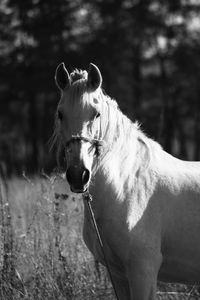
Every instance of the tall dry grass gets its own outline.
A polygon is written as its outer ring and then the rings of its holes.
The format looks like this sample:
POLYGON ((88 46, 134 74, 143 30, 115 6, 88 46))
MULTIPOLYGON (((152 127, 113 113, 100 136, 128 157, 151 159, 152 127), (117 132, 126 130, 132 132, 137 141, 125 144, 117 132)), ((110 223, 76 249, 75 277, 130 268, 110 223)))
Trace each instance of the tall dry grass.
POLYGON ((104 268, 96 265, 92 257, 86 248, 82 240, 83 205, 80 198, 72 196, 61 179, 54 177, 49 178, 44 178, 25 179, 14 178, 8 182, 8 190, 2 185, 0 208, 1 210, 1 218, 0 227, 1 231, 0 246, 1 252, 0 269, 1 273, 0 284, 0 299, 6 300, 9 299, 57 299, 112 299, 112 290, 104 268))
MULTIPOLYGON (((47 175, 43 174, 42 178, 14 178, 6 182, 2 179, 0 185, 0 294, 0 300, 17 300, 19 299, 40 300, 93 299, 115 299, 105 268, 96 263, 86 247, 82 239, 83 207, 82 198, 76 197, 70 193, 65 180, 57 176, 48 177, 47 175)), ((200 299, 198 289, 194 288, 193 289, 183 286, 176 286, 162 285, 158 294, 158 299, 200 299)))

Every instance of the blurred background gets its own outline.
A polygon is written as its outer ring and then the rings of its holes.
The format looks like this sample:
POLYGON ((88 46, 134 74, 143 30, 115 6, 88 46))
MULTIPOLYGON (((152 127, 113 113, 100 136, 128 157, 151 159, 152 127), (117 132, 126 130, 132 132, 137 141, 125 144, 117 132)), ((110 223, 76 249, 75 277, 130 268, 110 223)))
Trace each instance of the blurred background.
POLYGON ((161 143, 165 150, 182 159, 200 160, 200 0, 53 0, 0 0, 0 163, 7 175, 20 174, 24 171, 33 173, 43 169, 49 173, 56 165, 54 154, 49 152, 48 142, 53 131, 55 109, 59 100, 59 93, 54 82, 55 69, 60 62, 64 61, 69 72, 76 68, 88 69, 89 62, 93 62, 100 68, 103 78, 103 87, 107 94, 117 100, 122 111, 133 120, 138 120, 142 125, 142 129, 151 137, 161 143))

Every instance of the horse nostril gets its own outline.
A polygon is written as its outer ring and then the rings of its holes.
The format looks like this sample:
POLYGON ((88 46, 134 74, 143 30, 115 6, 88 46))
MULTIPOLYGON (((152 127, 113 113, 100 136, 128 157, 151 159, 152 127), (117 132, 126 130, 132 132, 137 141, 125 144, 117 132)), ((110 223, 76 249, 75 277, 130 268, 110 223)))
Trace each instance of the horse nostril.
POLYGON ((82 180, 83 184, 85 184, 89 181, 90 173, 88 169, 85 169, 82 174, 82 180))
POLYGON ((76 166, 70 166, 66 171, 66 178, 69 184, 72 185, 81 186, 87 184, 89 180, 90 176, 90 171, 88 169, 76 166))

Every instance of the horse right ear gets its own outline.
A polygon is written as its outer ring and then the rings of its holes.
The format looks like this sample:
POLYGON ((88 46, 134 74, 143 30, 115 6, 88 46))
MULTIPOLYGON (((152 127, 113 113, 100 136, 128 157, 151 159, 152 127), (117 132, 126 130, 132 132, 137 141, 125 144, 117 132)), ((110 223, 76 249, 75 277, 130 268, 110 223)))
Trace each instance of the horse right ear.
POLYGON ((56 84, 60 90, 64 90, 65 87, 70 84, 70 76, 66 68, 65 69, 65 65, 62 61, 62 63, 60 63, 56 69, 55 76, 55 80, 56 84))

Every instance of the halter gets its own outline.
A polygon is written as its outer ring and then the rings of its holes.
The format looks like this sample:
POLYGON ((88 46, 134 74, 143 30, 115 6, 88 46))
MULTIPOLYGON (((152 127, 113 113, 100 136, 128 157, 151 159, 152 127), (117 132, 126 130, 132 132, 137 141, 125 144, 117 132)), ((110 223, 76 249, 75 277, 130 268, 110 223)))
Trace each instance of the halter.
POLYGON ((65 147, 66 149, 69 148, 70 144, 72 144, 74 142, 86 142, 90 143, 92 147, 95 147, 95 155, 98 156, 100 155, 100 149, 103 145, 103 140, 92 138, 87 137, 80 135, 72 135, 72 137, 66 142, 65 147))

